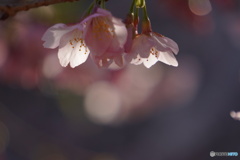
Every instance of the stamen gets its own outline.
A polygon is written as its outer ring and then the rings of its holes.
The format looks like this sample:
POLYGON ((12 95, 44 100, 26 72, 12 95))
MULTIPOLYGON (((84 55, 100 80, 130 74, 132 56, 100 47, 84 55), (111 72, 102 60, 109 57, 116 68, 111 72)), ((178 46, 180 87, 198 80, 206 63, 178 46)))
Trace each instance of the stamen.
POLYGON ((154 47, 150 49, 150 54, 151 54, 157 58, 158 57, 158 53, 159 53, 154 47))
POLYGON ((89 51, 82 37, 83 33, 83 31, 80 31, 76 29, 73 33, 73 36, 71 40, 69 40, 69 42, 73 49, 74 48, 75 48, 78 43, 80 43, 79 46, 79 52, 82 53, 84 53, 81 51, 85 51, 84 54, 87 54, 89 51))

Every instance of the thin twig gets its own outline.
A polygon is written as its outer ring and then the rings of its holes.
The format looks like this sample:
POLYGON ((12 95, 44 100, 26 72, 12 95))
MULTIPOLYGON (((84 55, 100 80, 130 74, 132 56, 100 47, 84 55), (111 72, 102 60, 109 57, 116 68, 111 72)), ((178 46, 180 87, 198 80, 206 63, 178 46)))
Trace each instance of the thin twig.
POLYGON ((18 2, 20 1, 10 3, 8 2, 4 4, 0 3, 0 20, 4 20, 10 17, 15 15, 17 12, 22 11, 26 11, 32 8, 36 8, 38 7, 45 6, 58 3, 67 2, 71 2, 78 1, 80 0, 21 0, 23 1, 18 2))

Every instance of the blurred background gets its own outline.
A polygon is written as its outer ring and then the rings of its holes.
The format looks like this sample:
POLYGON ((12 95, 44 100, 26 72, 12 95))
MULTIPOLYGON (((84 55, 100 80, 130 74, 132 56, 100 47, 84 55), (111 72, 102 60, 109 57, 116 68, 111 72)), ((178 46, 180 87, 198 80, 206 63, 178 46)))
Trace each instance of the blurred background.
MULTIPOLYGON (((240 2, 236 0, 147 0, 148 11, 152 24, 153 30, 174 40, 178 43, 180 51, 177 56, 179 67, 171 67, 159 62, 149 69, 139 66, 130 65, 120 70, 112 69, 98 69, 90 58, 82 65, 73 69, 69 67, 63 68, 59 65, 57 57, 57 50, 43 49, 41 38, 45 30, 56 23, 65 23, 72 24, 78 22, 91 1, 84 0, 79 2, 57 4, 21 12, 11 18, 0 22, 0 160, 177 160, 202 160, 211 159, 209 151, 222 152, 240 152, 240 122, 231 118, 230 112, 240 110, 240 2)), ((115 16, 124 19, 130 6, 130 0, 109 0, 107 7, 115 16)), ((215 159, 226 159, 226 157, 215 157, 215 159)))

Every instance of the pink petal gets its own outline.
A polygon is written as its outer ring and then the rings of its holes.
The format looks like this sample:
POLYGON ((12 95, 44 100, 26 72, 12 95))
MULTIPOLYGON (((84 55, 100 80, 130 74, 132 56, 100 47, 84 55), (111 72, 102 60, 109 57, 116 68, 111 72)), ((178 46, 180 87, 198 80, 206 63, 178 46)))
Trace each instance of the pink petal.
POLYGON ((94 18, 102 16, 104 17, 108 16, 112 16, 111 12, 107 11, 107 10, 100 8, 98 8, 95 13, 92 14, 88 16, 82 21, 81 22, 81 23, 85 23, 90 21, 94 18))
POLYGON ((105 24, 110 26, 110 28, 112 24, 109 24, 110 23, 106 21, 106 17, 96 17, 98 18, 94 18, 87 26, 87 30, 85 39, 86 41, 86 43, 90 50, 92 55, 93 54, 99 56, 100 56, 104 53, 105 53, 111 43, 113 39, 113 34, 109 32, 101 31, 107 29, 101 26, 103 25, 100 24, 105 24), (99 29, 100 27, 100 30, 96 30, 99 29), (107 22, 108 24, 106 24, 107 22))
POLYGON ((170 50, 170 49, 164 41, 158 37, 152 36, 154 42, 154 46, 152 47, 156 48, 156 50, 164 52, 165 51, 170 50))
POLYGON ((139 54, 140 56, 140 57, 144 58, 148 58, 150 53, 150 50, 153 46, 153 42, 151 38, 152 37, 150 37, 146 35, 143 34, 138 36, 134 39, 132 48, 131 53, 131 54, 135 54, 133 55, 139 54))
POLYGON ((170 39, 171 38, 161 36, 161 35, 156 34, 158 33, 154 33, 152 34, 154 39, 155 39, 157 44, 155 46, 156 49, 160 51, 166 51, 166 49, 169 50, 167 49, 171 49, 173 53, 174 52, 176 54, 178 53, 179 49, 177 43, 170 39))
POLYGON ((171 48, 173 52, 177 55, 179 51, 179 48, 176 42, 171 39, 167 37, 163 37, 163 38, 168 45, 170 49, 171 48))
POLYGON ((112 41, 108 49, 106 50, 109 52, 116 53, 123 52, 124 50, 124 46, 127 40, 127 30, 124 23, 119 19, 112 17, 112 20, 111 18, 113 25, 113 32, 114 32, 112 41))
POLYGON ((131 49, 133 41, 133 26, 131 26, 127 28, 127 32, 128 32, 127 36, 127 40, 124 46, 125 52, 128 53, 132 50, 131 49))
POLYGON ((103 16, 112 16, 111 12, 108 11, 104 9, 100 8, 98 8, 96 12, 97 13, 102 15, 103 16))
POLYGON ((115 54, 119 54, 123 52, 124 50, 124 46, 126 42, 127 38, 127 30, 124 23, 119 19, 112 16, 110 12, 106 10, 99 8, 98 8, 96 12, 88 17, 84 20, 87 24, 87 29, 85 38, 87 46, 88 46, 91 52, 91 54, 93 54, 97 56, 115 56, 115 54))
POLYGON ((118 56, 114 58, 114 62, 120 67, 123 67, 123 58, 121 54, 120 56, 118 56))

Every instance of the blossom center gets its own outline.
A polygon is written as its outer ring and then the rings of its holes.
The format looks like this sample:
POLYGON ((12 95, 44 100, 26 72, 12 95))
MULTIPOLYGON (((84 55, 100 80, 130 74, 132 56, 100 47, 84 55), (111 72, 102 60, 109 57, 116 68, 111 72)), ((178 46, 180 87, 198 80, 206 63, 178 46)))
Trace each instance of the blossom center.
POLYGON ((83 31, 75 30, 74 30, 73 34, 73 38, 69 40, 69 44, 73 47, 71 48, 79 47, 79 51, 82 52, 83 50, 85 55, 86 54, 88 53, 88 49, 84 41, 83 36, 83 31))

